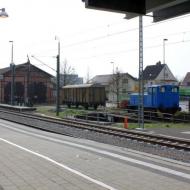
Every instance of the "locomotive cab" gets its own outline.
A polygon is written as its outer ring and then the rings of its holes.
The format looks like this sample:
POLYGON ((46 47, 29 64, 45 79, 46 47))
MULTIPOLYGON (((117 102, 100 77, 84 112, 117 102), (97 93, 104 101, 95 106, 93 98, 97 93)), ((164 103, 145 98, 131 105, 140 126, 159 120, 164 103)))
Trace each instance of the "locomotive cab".
MULTIPOLYGON (((169 113, 174 113, 179 110, 180 110, 179 105, 179 87, 175 85, 172 85, 167 84, 163 85, 153 85, 148 87, 147 89, 147 93, 144 94, 144 106, 145 110, 150 110, 154 111, 158 110, 162 112, 169 113)), ((139 94, 135 93, 137 94, 131 94, 130 99, 130 108, 138 108, 139 100, 139 94)))
POLYGON ((149 87, 148 88, 148 98, 149 98, 147 106, 154 108, 157 108, 159 111, 164 112, 174 113, 175 112, 179 109, 179 87, 175 85, 157 85, 149 87))

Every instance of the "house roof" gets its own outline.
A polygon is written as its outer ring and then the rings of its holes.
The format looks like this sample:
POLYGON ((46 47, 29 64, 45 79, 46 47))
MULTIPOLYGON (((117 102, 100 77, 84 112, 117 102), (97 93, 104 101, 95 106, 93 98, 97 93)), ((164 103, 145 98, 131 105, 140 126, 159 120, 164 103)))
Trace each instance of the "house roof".
MULTIPOLYGON (((109 74, 105 75, 97 75, 89 81, 92 83, 99 83, 103 85, 105 85, 109 84, 113 77, 113 74, 109 74)), ((126 75, 127 76, 133 80, 137 81, 137 78, 136 78, 131 75, 127 73, 121 73, 121 76, 125 76, 126 75)))
POLYGON ((157 78, 157 77, 165 66, 167 64, 161 64, 161 62, 159 62, 155 65, 150 65, 145 68, 143 72, 143 79, 146 80, 153 80, 157 78))
POLYGON ((95 77, 91 79, 91 82, 94 83, 99 83, 104 85, 108 84, 111 79, 111 76, 113 75, 96 75, 95 77))
POLYGON ((189 82, 190 84, 190 72, 188 72, 185 77, 182 83, 182 85, 188 86, 187 85, 189 82))
MULTIPOLYGON (((10 71, 12 69, 9 67, 4 68, 0 69, 0 74, 3 75, 10 71)), ((30 64, 31 66, 37 69, 42 72, 43 72, 49 76, 50 77, 54 77, 52 75, 43 70, 39 68, 34 65, 30 64)), ((27 62, 22 64, 16 65, 15 64, 15 69, 17 69, 21 67, 25 66, 29 64, 29 62, 27 62)))

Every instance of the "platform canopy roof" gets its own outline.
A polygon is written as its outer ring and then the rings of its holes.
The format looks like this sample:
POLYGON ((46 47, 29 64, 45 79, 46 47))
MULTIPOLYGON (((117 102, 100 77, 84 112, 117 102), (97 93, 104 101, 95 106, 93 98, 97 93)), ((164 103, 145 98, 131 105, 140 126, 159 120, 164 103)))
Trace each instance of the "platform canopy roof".
POLYGON ((149 13, 153 12, 154 23, 155 22, 161 21, 163 20, 190 13, 190 0, 83 0, 81 1, 85 2, 85 7, 88 8, 100 10, 116 12, 121 13, 125 13, 127 18, 129 19, 140 15, 145 15, 149 13))

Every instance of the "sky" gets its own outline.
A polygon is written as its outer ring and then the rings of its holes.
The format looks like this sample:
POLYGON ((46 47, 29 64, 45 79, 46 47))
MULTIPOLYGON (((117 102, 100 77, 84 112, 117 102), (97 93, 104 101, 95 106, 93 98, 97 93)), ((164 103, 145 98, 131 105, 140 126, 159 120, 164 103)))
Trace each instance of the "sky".
MULTIPOLYGON (((86 9, 81 0, 16 0, 0 0, 0 8, 5 8, 9 17, 0 19, 0 68, 9 67, 11 60, 11 43, 8 41, 14 41, 14 54, 13 59, 15 64, 21 64, 26 62, 28 54, 32 64, 54 75, 56 68, 56 56, 58 52, 58 40, 54 40, 56 35, 59 40, 61 45, 61 66, 66 59, 68 65, 74 68, 76 74, 85 79, 88 75, 92 77, 96 75, 107 74, 111 74, 117 68, 122 72, 127 72, 135 77, 138 77, 138 18, 128 20, 124 19, 125 15, 123 14, 94 10, 86 9)), ((144 68, 148 65, 152 65, 159 61, 163 62, 163 39, 169 39, 165 43, 165 61, 173 73, 178 79, 182 79, 189 70, 190 73, 190 15, 184 15, 184 16, 157 23, 153 23, 151 17, 143 17, 144 27, 144 68)))

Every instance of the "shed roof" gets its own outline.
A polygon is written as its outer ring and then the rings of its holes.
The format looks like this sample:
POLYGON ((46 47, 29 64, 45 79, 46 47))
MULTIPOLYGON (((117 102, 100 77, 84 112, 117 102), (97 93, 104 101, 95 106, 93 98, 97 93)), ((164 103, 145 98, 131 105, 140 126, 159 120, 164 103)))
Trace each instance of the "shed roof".
POLYGON ((2 75, 9 71, 10 69, 10 67, 8 67, 0 69, 0 74, 2 75))
MULTIPOLYGON (((12 70, 11 69, 10 67, 7 67, 5 68, 0 69, 0 74, 3 75, 12 70)), ((39 68, 34 65, 33 66, 30 62, 30 66, 31 66, 35 68, 44 73, 50 77, 54 77, 52 75, 43 70, 39 68)), ((16 69, 20 68, 24 66, 28 66, 29 62, 27 62, 22 64, 16 65, 15 64, 15 69, 16 69)))
POLYGON ((67 85, 62 88, 82 88, 95 87, 105 87, 102 85, 97 83, 95 84, 89 83, 91 84, 86 84, 72 85, 67 85))
MULTIPOLYGON (((97 75, 93 78, 91 80, 92 83, 99 83, 103 85, 108 85, 112 79, 113 78, 113 74, 108 74, 106 75, 97 75)), ((133 80, 137 81, 138 79, 134 77, 128 73, 120 73, 122 77, 126 76, 132 79, 133 80)))

